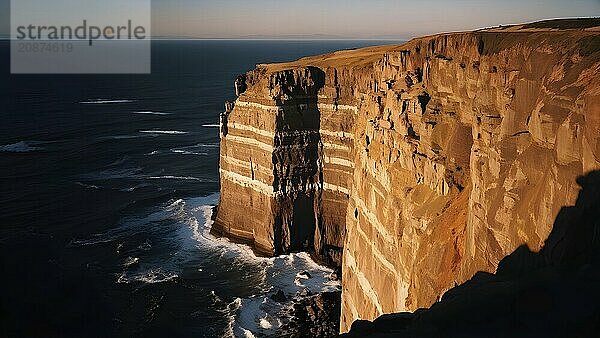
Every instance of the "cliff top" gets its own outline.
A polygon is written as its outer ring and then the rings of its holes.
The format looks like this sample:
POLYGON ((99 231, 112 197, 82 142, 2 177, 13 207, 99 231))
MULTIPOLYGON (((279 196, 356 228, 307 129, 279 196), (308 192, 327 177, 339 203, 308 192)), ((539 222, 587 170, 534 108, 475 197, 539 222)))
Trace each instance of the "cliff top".
POLYGON ((267 64, 260 64, 256 66, 266 73, 270 73, 307 66, 352 68, 371 64, 381 59, 385 54, 414 49, 428 44, 432 40, 437 40, 449 37, 466 38, 473 37, 482 41, 482 47, 479 53, 483 55, 497 53, 518 44, 522 44, 533 47, 537 47, 551 35, 554 46, 560 46, 562 41, 566 45, 572 45, 573 39, 577 40, 580 48, 580 54, 587 55, 600 51, 600 18, 580 18, 576 19, 556 19, 516 25, 499 26, 464 32, 441 33, 412 39, 403 44, 377 46, 351 50, 344 50, 326 54, 302 58, 291 62, 267 64))

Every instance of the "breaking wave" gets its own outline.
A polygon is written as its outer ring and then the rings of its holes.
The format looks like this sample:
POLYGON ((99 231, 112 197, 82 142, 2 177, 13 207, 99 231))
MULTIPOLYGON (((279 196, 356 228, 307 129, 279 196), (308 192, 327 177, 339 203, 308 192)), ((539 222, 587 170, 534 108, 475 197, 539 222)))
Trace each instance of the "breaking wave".
POLYGON ((314 293, 340 290, 340 282, 334 278, 334 271, 314 262, 308 253, 296 253, 270 258, 256 257, 249 246, 233 243, 224 238, 217 238, 210 234, 210 230, 213 223, 212 218, 213 208, 208 205, 197 205, 191 209, 203 214, 203 223, 196 222, 192 226, 195 240, 203 246, 220 250, 228 260, 241 261, 261 268, 262 282, 255 295, 248 297, 237 297, 227 305, 230 322, 227 335, 234 337, 250 337, 268 335, 274 335, 284 322, 289 319, 289 311, 293 305, 291 301, 287 303, 281 304, 271 299, 270 295, 280 290, 289 298, 300 295, 314 293), (296 282, 300 277, 303 283, 299 286, 296 282))
POLYGON ((146 213, 123 218, 115 228, 86 239, 78 239, 71 242, 71 246, 104 245, 114 245, 122 259, 122 271, 116 275, 115 283, 124 284, 138 283, 145 284, 169 283, 187 279, 186 271, 195 271, 202 274, 210 274, 216 285, 211 293, 214 308, 229 320, 222 334, 228 337, 246 337, 276 335, 279 329, 288 320, 293 303, 291 298, 306 294, 338 290, 340 286, 332 270, 315 263, 307 253, 297 253, 270 258, 256 257, 250 247, 232 242, 224 238, 214 237, 211 233, 213 207, 218 202, 219 194, 209 196, 174 200, 151 209, 146 213), (282 304, 271 299, 271 295, 280 290, 291 300, 282 304), (228 291, 220 286, 234 283, 228 291), (232 280, 232 274, 238 276, 232 280))

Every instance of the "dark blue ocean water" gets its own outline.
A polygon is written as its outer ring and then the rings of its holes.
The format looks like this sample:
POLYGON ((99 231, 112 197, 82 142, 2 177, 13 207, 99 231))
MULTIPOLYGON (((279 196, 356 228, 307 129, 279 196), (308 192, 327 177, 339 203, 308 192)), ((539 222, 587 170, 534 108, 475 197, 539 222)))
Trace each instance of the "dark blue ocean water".
POLYGON ((225 100, 232 100, 234 77, 261 63, 293 60, 303 56, 384 43, 379 41, 153 41, 152 75, 9 75, 9 42, 0 41, 0 245, 2 293, 1 308, 2 336, 78 337, 99 336, 191 336, 204 337, 277 335, 282 321, 282 306, 269 301, 268 294, 280 289, 291 295, 305 288, 315 291, 338 288, 329 270, 314 264, 306 254, 296 254, 270 259, 256 258, 248 249, 209 235, 211 207, 218 199, 218 128, 214 127, 225 100), (297 278, 297 272, 311 270, 312 280, 297 278))

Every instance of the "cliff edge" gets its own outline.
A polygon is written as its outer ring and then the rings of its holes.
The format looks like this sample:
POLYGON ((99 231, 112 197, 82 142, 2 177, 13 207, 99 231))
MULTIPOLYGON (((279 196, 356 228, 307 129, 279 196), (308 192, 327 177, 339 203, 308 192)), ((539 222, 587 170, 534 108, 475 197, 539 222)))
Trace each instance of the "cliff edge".
POLYGON ((343 51, 282 64, 261 65, 236 80, 237 99, 221 116, 221 196, 213 232, 251 244, 260 254, 271 255, 306 249, 326 263, 342 267, 342 306, 341 331, 345 333, 356 319, 372 320, 386 313, 409 311, 431 306, 448 290, 472 278, 479 271, 495 273, 501 260, 523 245, 533 252, 542 251, 562 207, 574 205, 580 190, 575 179, 600 167, 600 19, 551 21, 416 38, 402 45, 343 51))

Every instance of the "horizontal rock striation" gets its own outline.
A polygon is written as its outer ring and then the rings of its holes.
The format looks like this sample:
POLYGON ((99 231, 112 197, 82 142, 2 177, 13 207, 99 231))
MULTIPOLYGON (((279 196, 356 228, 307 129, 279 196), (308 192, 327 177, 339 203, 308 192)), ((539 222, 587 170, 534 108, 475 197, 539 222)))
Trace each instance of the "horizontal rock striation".
POLYGON ((342 337, 372 337, 536 337, 597 337, 600 330, 598 315, 600 311, 600 290, 596 286, 600 281, 600 202, 600 171, 594 171, 576 179, 580 189, 575 205, 562 207, 554 222, 552 230, 542 249, 534 253, 524 244, 500 261, 495 273, 478 272, 468 281, 445 292, 441 299, 429 308, 415 311, 382 315, 373 321, 358 320, 353 323, 350 332, 342 337))
POLYGON ((344 107, 324 102, 319 93, 325 91, 325 73, 317 67, 305 67, 271 73, 264 66, 238 79, 236 86, 239 97, 233 106, 229 105, 222 117, 220 170, 221 174, 221 199, 213 231, 252 244, 258 252, 267 255, 275 255, 296 250, 309 250, 315 252, 324 262, 339 266, 341 262, 341 249, 343 245, 349 186, 352 170, 354 107, 344 107))
POLYGON ((415 39, 401 46, 386 46, 338 52, 284 64, 260 65, 237 81, 238 99, 222 116, 221 141, 221 198, 214 231, 253 244, 257 251, 270 255, 296 250, 310 250, 327 263, 341 265, 343 278, 341 332, 346 332, 357 318, 371 320, 386 313, 414 310, 432 305, 450 288, 471 278, 478 271, 495 272, 500 260, 525 243, 533 252, 542 249, 561 206, 573 205, 579 190, 575 178, 600 167, 600 30, 593 26, 581 29, 515 26, 464 33, 444 34, 415 39))

